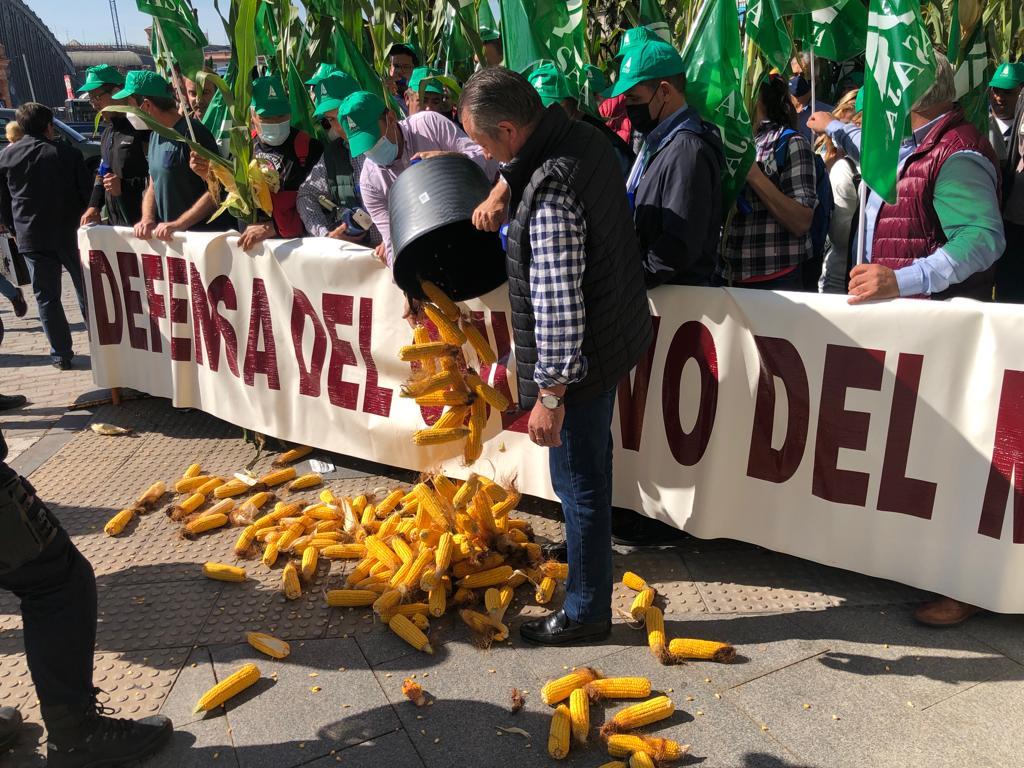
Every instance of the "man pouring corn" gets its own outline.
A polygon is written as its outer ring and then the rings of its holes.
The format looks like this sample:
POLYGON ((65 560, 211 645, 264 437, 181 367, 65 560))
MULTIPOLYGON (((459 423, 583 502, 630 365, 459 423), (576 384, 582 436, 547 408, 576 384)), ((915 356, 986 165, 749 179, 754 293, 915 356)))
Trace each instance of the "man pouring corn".
POLYGON ((570 119, 557 103, 544 110, 539 95, 523 76, 503 68, 486 68, 470 77, 460 99, 460 113, 468 135, 499 163, 510 192, 507 262, 520 408, 530 411, 529 434, 534 444, 548 449, 551 481, 565 515, 569 572, 562 609, 521 626, 522 638, 539 644, 561 644, 605 638, 611 629, 612 555, 611 545, 612 459, 611 423, 617 384, 633 368, 652 342, 652 326, 638 247, 619 166, 610 143, 591 125, 570 119))

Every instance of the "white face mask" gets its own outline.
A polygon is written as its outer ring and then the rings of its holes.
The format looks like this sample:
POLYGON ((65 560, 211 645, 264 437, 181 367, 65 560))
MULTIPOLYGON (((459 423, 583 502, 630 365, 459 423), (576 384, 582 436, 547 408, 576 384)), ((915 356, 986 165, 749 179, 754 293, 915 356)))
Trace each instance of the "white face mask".
POLYGON ((273 146, 280 146, 286 141, 290 133, 291 128, 289 122, 277 123, 264 123, 260 125, 258 132, 259 139, 264 143, 273 146))
POLYGON ((149 130, 149 127, 142 118, 135 114, 130 113, 126 113, 126 117, 131 126, 137 130, 149 130))

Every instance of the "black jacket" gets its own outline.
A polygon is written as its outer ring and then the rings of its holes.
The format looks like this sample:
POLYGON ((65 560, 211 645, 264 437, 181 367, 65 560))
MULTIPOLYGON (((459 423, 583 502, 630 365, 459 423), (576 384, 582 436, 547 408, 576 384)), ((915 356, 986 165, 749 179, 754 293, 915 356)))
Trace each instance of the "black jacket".
POLYGON ((1011 135, 1011 146, 1002 175, 1002 189, 1004 206, 1009 199, 1015 184, 1019 182, 1024 184, 1017 171, 1021 161, 1020 132, 1024 123, 1024 98, 1019 98, 1011 135))
POLYGON ((613 389, 636 364, 651 343, 653 331, 636 242, 622 180, 610 143, 594 128, 581 121, 571 122, 558 104, 549 107, 519 153, 502 171, 511 191, 507 260, 520 408, 531 409, 539 392, 533 376, 538 357, 535 332, 535 318, 530 289, 531 255, 529 229, 535 194, 549 180, 556 180, 573 190, 584 212, 586 227, 586 263, 581 286, 585 311, 585 328, 581 351, 587 362, 587 376, 567 387, 566 404, 584 402, 613 389))
POLYGON ((120 226, 132 226, 141 220, 142 201, 149 178, 147 147, 149 132, 136 130, 127 119, 121 116, 116 116, 106 124, 101 139, 101 158, 110 166, 111 172, 121 178, 121 195, 117 199, 106 194, 101 180, 97 177, 88 206, 99 209, 106 204, 110 224, 120 226))
POLYGON ((688 107, 670 124, 659 126, 648 139, 659 142, 653 158, 649 160, 634 196, 634 219, 642 254, 646 285, 650 288, 663 284, 708 285, 716 264, 722 220, 722 200, 721 181, 724 163, 724 152, 717 128, 701 119, 694 108, 688 107))
POLYGON ((92 192, 93 180, 78 149, 61 142, 54 142, 31 136, 26 136, 0 152, 0 220, 10 229, 14 229, 20 252, 52 251, 70 248, 77 249, 77 229, 92 192))

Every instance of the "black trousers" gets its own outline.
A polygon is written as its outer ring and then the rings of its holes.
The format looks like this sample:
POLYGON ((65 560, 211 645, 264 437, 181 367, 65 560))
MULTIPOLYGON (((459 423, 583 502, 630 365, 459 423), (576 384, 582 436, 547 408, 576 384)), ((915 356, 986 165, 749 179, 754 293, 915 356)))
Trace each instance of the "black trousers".
MULTIPOLYGON (((9 572, 0 574, 0 588, 10 591, 20 599, 27 662, 40 704, 44 707, 53 706, 86 707, 92 699, 93 683, 93 664, 97 619, 97 593, 95 576, 90 564, 74 545, 64 529, 60 527, 55 537, 37 557, 9 572)), ((12 514, 11 510, 0 510, 0 514, 12 514)))
POLYGON ((996 264, 995 281, 995 294, 997 302, 1016 303, 1024 303, 1024 226, 1004 220, 1004 227, 1006 239, 1006 247, 1004 253, 996 264))

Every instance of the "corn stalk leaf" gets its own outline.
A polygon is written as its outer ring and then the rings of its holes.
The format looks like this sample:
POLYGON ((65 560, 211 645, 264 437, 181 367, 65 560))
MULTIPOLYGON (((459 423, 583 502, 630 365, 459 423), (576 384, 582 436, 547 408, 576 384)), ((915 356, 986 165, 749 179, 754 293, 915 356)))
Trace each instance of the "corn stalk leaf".
POLYGON ((103 113, 119 113, 135 115, 144 121, 150 130, 163 137, 173 141, 185 143, 189 148, 208 161, 231 169, 231 163, 214 152, 184 136, 172 128, 165 126, 137 107, 125 105, 110 105, 97 114, 94 130, 98 130, 99 121, 103 113))

